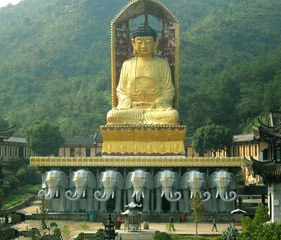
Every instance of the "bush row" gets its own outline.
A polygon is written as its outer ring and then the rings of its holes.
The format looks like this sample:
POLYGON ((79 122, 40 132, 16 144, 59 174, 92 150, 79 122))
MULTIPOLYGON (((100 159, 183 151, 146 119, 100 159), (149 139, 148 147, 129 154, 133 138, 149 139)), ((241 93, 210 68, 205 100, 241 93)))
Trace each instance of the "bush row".
POLYGON ((0 194, 5 195, 6 195, 17 189, 18 189, 22 186, 30 184, 31 185, 39 184, 41 181, 41 174, 33 167, 32 167, 25 164, 13 175, 9 175, 4 177, 1 187, 0 192, 0 194))

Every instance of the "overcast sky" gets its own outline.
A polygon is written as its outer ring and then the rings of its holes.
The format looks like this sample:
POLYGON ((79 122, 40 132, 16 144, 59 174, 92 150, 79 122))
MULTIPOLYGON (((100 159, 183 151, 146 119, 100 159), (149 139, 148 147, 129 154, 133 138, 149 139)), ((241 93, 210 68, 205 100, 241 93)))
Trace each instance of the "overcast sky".
POLYGON ((9 4, 10 3, 14 5, 20 2, 21 1, 23 0, 0 0, 0 8, 5 6, 9 4))

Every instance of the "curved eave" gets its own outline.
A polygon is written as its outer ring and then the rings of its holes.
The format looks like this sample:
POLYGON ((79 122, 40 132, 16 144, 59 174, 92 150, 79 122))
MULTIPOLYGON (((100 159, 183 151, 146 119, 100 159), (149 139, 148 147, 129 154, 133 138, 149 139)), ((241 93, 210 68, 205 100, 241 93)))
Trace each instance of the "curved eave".
POLYGON ((272 178, 277 177, 281 178, 281 163, 276 163, 272 161, 262 162, 252 159, 251 160, 252 164, 252 168, 255 174, 257 174, 268 179, 272 178))
POLYGON ((0 141, 4 141, 2 140, 7 139, 9 138, 14 134, 15 130, 15 125, 14 125, 10 127, 5 129, 0 130, 0 141))
POLYGON ((270 126, 266 125, 259 120, 259 124, 260 124, 258 128, 259 130, 259 134, 261 135, 263 134, 270 137, 281 138, 281 123, 277 125, 273 126, 270 126))
POLYGON ((103 156, 99 157, 30 157, 30 165, 40 167, 241 167, 245 165, 245 159, 240 157, 210 158, 195 158, 197 157, 190 158, 182 156, 117 156, 103 156))

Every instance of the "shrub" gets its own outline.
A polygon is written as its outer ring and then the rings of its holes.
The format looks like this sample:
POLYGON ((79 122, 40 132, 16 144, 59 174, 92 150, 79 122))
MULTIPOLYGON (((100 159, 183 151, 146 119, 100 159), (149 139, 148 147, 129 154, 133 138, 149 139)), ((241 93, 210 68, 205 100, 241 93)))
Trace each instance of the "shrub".
POLYGON ((171 236, 168 234, 164 232, 162 232, 156 231, 154 235, 153 236, 153 240, 172 240, 171 236))
POLYGON ((3 180, 2 186, 2 190, 4 194, 5 195, 9 193, 11 189, 10 182, 6 180, 3 180))
POLYGON ((104 239, 104 229, 98 229, 95 235, 95 240, 100 240, 104 239))
POLYGON ((5 179, 5 180, 9 182, 10 186, 11 189, 15 189, 18 188, 19 184, 20 186, 20 181, 13 175, 8 175, 10 176, 6 176, 5 179))
POLYGON ((259 206, 255 214, 255 216, 253 220, 248 217, 244 217, 242 220, 242 226, 243 230, 241 234, 237 237, 237 240, 269 240, 267 239, 274 240, 280 240, 281 232, 281 223, 266 224, 266 222, 271 219, 270 218, 268 214, 268 210, 266 206, 260 205, 259 206))
POLYGON ((259 204, 258 208, 255 213, 254 222, 255 225, 258 226, 262 225, 271 219, 270 218, 270 217, 268 213, 268 209, 267 206, 263 205, 264 204, 259 204))
POLYGON ((16 177, 21 183, 26 184, 39 184, 41 181, 41 175, 36 169, 36 168, 30 166, 24 165, 24 166, 20 168, 16 174, 16 177))
POLYGON ((239 234, 238 230, 232 225, 230 226, 224 231, 222 236, 221 239, 222 240, 236 240, 239 234))

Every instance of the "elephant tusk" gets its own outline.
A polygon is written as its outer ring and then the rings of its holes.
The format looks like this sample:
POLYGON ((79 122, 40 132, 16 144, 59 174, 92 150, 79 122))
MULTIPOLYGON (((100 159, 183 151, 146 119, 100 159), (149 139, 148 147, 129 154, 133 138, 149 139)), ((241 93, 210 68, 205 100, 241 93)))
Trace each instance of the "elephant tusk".
POLYGON ((218 198, 219 194, 218 189, 216 193, 216 198, 218 198))
POLYGON ((142 189, 142 197, 145 198, 144 191, 142 189))
POLYGON ((136 191, 134 189, 133 196, 132 194, 131 198, 134 198, 136 194, 136 191))
POLYGON ((161 198, 164 196, 164 191, 162 189, 161 198))

